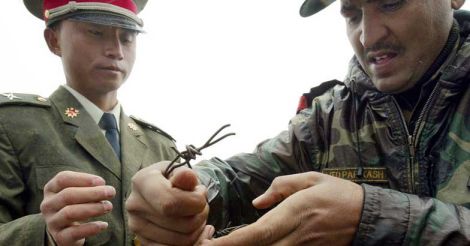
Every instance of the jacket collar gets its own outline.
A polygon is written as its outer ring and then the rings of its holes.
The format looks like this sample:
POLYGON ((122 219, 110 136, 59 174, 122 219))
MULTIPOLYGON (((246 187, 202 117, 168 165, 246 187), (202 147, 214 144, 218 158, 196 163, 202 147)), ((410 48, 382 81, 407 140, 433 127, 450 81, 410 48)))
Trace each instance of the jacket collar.
POLYGON ((61 86, 51 95, 50 99, 64 123, 74 130, 75 134, 74 137, 79 145, 81 146, 95 159, 118 178, 121 179, 123 171, 125 177, 133 175, 142 165, 143 159, 148 148, 142 131, 123 111, 120 118, 121 130, 120 134, 122 154, 122 165, 110 146, 101 130, 96 123, 71 93, 61 86))

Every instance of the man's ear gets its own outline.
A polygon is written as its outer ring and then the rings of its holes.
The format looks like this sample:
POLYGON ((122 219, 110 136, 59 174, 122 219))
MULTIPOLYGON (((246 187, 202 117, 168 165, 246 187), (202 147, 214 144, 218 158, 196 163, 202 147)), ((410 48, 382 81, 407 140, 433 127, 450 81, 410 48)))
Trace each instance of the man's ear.
POLYGON ((44 31, 44 37, 50 51, 56 55, 60 57, 61 57, 61 50, 59 42, 59 36, 58 38, 59 33, 58 31, 48 27, 44 31))
POLYGON ((451 0, 451 5, 454 10, 456 10, 460 9, 465 2, 465 0, 451 0))

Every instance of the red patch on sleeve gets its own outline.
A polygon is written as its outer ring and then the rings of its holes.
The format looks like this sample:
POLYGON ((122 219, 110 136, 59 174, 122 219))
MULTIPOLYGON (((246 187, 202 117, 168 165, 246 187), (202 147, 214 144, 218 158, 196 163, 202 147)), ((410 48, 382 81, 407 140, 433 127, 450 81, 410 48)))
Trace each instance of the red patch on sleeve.
POLYGON ((299 113, 302 110, 308 107, 307 97, 304 95, 300 97, 299 103, 297 108, 297 112, 295 113, 299 113))

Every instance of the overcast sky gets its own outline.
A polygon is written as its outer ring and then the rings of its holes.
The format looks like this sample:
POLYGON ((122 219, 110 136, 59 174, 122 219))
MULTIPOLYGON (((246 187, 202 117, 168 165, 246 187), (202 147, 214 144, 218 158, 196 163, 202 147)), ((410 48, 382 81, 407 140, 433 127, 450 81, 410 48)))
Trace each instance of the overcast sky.
MULTIPOLYGON (((300 95, 319 83, 331 79, 343 79, 352 51, 346 38, 344 23, 339 14, 339 4, 335 3, 324 11, 312 17, 302 18, 297 14, 303 0, 150 0, 140 15, 144 21, 146 33, 138 37, 137 60, 132 74, 120 91, 118 96, 127 114, 135 115, 160 127, 175 138, 179 147, 189 144, 200 146, 219 127, 227 123, 233 124, 228 130, 238 134, 202 152, 204 158, 215 156, 225 158, 240 152, 251 152, 258 142, 276 135, 287 127, 290 118, 294 116, 300 95)), ((44 23, 28 13, 21 0, 2 1, 3 10, 0 19, 4 31, 0 43, 2 48, 1 85, 0 92, 16 92, 38 94, 44 96, 50 95, 57 87, 65 82, 60 60, 49 52, 43 38, 44 23)), ((466 3, 463 9, 469 9, 470 4, 466 3)))

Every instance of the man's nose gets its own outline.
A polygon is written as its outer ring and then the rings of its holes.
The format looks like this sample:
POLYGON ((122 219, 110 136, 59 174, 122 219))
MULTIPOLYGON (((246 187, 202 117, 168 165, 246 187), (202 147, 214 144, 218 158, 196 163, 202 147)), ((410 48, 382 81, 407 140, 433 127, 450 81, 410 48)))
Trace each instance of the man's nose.
POLYGON ((113 34, 113 36, 109 38, 106 42, 105 53, 106 56, 111 58, 114 59, 121 60, 124 58, 123 47, 123 46, 119 38, 119 36, 114 36, 113 34))
POLYGON ((383 18, 379 18, 375 13, 363 12, 363 15, 361 23, 361 27, 360 41, 364 48, 371 48, 386 37, 387 37, 389 31, 387 27, 383 22, 383 18))

